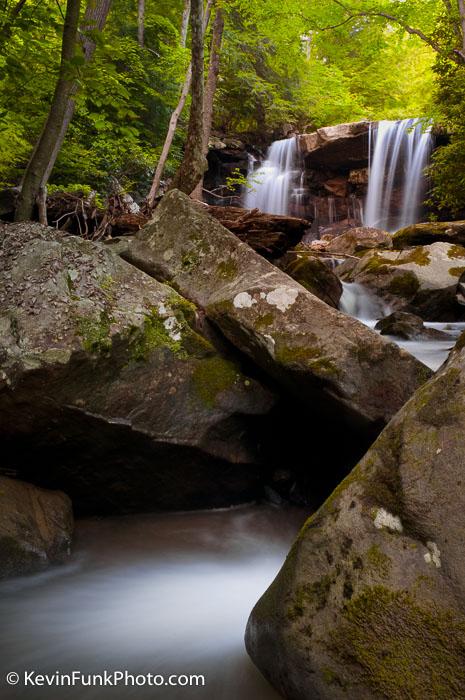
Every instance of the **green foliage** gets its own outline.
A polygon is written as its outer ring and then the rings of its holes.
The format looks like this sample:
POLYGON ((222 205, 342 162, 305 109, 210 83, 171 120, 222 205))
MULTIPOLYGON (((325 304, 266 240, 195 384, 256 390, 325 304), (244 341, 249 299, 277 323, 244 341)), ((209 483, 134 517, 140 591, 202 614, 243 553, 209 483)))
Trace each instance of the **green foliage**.
MULTIPOLYGON (((360 119, 399 118, 415 115, 434 115, 454 132, 451 144, 439 151, 435 158, 433 197, 440 207, 456 212, 465 205, 465 177, 458 167, 465 155, 465 128, 462 123, 464 92, 461 68, 451 62, 450 55, 457 41, 452 22, 458 17, 456 8, 449 17, 441 0, 315 0, 303 3, 299 0, 216 0, 224 9, 225 21, 220 73, 214 108, 214 128, 229 134, 240 134, 259 143, 283 132, 283 127, 309 130, 329 124, 360 119), (405 24, 418 28, 441 47, 434 74, 432 68, 437 53, 417 36, 405 32, 405 24), (435 106, 432 101, 434 79, 438 86, 435 106), (384 12, 396 16, 396 22, 379 15, 384 12)), ((127 191, 145 197, 164 141, 170 116, 177 103, 189 60, 189 47, 181 48, 179 37, 184 0, 146 0, 145 47, 140 47, 137 40, 137 3, 114 0, 104 33, 90 32, 97 48, 89 65, 79 55, 69 68, 79 85, 75 114, 51 178, 51 185, 82 183, 105 195, 116 178, 127 191)), ((16 17, 12 0, 0 9, 0 185, 17 185, 48 112, 59 64, 63 14, 55 0, 24 4, 16 17)), ((173 175, 181 159, 189 106, 189 99, 180 120, 164 176, 173 175)), ((238 174, 231 175, 229 186, 241 184, 238 174)), ((211 23, 205 40, 207 59, 211 34, 211 23)))

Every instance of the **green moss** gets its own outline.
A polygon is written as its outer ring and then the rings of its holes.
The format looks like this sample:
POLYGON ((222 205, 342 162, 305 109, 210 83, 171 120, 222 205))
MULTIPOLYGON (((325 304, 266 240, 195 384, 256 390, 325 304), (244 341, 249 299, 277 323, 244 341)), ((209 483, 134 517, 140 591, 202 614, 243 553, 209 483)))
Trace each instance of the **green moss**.
POLYGON ((314 611, 322 610, 326 606, 328 597, 333 581, 329 575, 326 575, 311 584, 305 584, 299 587, 294 594, 292 602, 287 611, 287 616, 290 621, 294 621, 303 616, 307 607, 311 606, 314 611))
POLYGON ((194 371, 192 379, 196 393, 207 407, 214 407, 220 394, 231 389, 240 378, 240 374, 236 366, 232 363, 218 356, 216 356, 202 360, 194 371))
POLYGON ((441 427, 445 425, 453 425, 457 420, 462 408, 461 373, 458 368, 450 367, 448 370, 439 375, 431 382, 420 388, 415 396, 415 401, 417 408, 417 416, 425 424, 437 427, 441 427))
POLYGON ((394 277, 387 287, 388 292, 396 296, 400 296, 404 298, 413 298, 420 288, 420 284, 414 273, 410 271, 405 271, 405 272, 394 277))
POLYGON ((463 663, 465 652, 465 621, 459 614, 440 607, 431 602, 426 605, 420 604, 406 591, 393 591, 381 586, 365 587, 360 594, 350 600, 342 609, 342 622, 332 635, 328 645, 330 654, 336 658, 338 663, 349 667, 353 685, 368 687, 375 695, 393 700, 449 700, 465 696, 465 667, 463 663))
POLYGON ((238 273, 238 266, 236 261, 232 258, 221 261, 217 267, 217 274, 222 278, 226 280, 231 280, 235 278, 238 273))
MULTIPOLYGON (((146 315, 144 322, 142 327, 132 327, 129 334, 130 356, 132 361, 144 361, 157 348, 166 348, 178 357, 182 359, 187 358, 187 353, 183 347, 182 343, 182 339, 176 341, 170 334, 169 329, 165 326, 167 319, 161 317, 156 309, 153 309, 151 313, 146 315)), ((181 334, 183 329, 178 329, 181 334)))
POLYGON ((255 322, 255 326, 257 330, 261 330, 273 325, 274 319, 274 317, 272 313, 267 313, 257 318, 255 322))
POLYGON ((455 267, 449 268, 448 272, 451 276, 459 278, 465 271, 465 265, 461 267, 455 267))
POLYGON ((388 578, 391 568, 391 559, 380 549, 378 545, 374 544, 366 551, 366 560, 368 568, 372 570, 377 574, 383 578, 388 578))
POLYGON ((314 372, 326 376, 336 376, 340 374, 340 371, 330 358, 323 356, 319 349, 311 346, 296 345, 294 346, 278 343, 275 353, 275 357, 276 361, 284 365, 305 365, 314 372))
POLYGON ((200 260, 199 256, 196 252, 192 251, 186 251, 181 258, 181 266, 183 271, 189 271, 198 265, 200 260))
POLYGON ((105 310, 102 310, 98 318, 79 317, 76 319, 77 327, 77 334, 81 337, 83 348, 88 352, 95 354, 108 354, 112 344, 110 333, 110 327, 113 320, 112 316, 105 310))
POLYGON ((345 684, 342 681, 338 674, 333 670, 327 667, 322 669, 322 674, 324 682, 328 685, 337 685, 345 688, 345 684))
POLYGON ((452 259, 455 258, 465 258, 465 249, 463 246, 454 244, 455 245, 451 245, 448 251, 448 257, 452 259))

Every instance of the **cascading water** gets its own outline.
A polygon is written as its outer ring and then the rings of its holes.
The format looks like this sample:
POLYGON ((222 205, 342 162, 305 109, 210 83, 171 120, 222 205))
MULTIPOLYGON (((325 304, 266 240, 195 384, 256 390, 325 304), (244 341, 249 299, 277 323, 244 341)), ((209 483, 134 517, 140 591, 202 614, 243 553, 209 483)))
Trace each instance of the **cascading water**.
POLYGON ((296 136, 288 139, 284 139, 273 142, 268 150, 266 160, 255 170, 255 160, 249 158, 249 168, 247 180, 247 188, 244 199, 244 206, 250 209, 257 208, 264 212, 283 215, 289 214, 293 196, 298 202, 298 197, 301 197, 301 170, 298 166, 298 149, 296 136))
POLYGON ((370 153, 369 180, 364 219, 364 224, 393 232, 403 227, 417 222, 425 189, 425 179, 424 172, 431 152, 432 140, 430 127, 425 128, 422 121, 415 119, 409 119, 400 121, 382 121, 370 127, 369 149, 370 153), (401 193, 400 202, 396 200, 395 193, 398 189, 401 193))

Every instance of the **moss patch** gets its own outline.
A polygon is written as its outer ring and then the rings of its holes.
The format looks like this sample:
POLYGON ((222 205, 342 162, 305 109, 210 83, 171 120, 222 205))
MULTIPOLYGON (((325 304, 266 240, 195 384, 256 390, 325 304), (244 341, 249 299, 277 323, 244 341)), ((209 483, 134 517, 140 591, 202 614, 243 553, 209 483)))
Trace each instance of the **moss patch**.
POLYGON ((448 700, 465 696, 465 621, 456 614, 430 603, 426 606, 420 605, 405 591, 392 591, 382 586, 367 587, 344 606, 342 613, 342 622, 331 638, 328 651, 337 658, 339 663, 350 666, 354 685, 369 687, 376 695, 395 700, 422 700, 426 698, 448 700))
POLYGON ((455 267, 449 268, 448 272, 451 276, 459 278, 465 271, 465 263, 464 266, 460 267, 455 267))
POLYGON ((76 320, 77 328, 77 334, 82 338, 82 346, 87 352, 95 354, 108 354, 111 348, 112 343, 110 335, 110 327, 113 320, 112 316, 104 309, 97 318, 78 317, 76 320))
POLYGON ((299 587, 295 593, 291 604, 288 609, 287 616, 290 621, 294 621, 303 616, 307 607, 311 606, 314 611, 322 610, 326 605, 329 593, 333 582, 330 576, 326 575, 311 584, 306 584, 299 587))
POLYGON ((374 544, 366 551, 366 560, 368 568, 382 578, 387 578, 389 575, 391 567, 391 559, 380 549, 378 545, 374 544))
POLYGON ((414 273, 410 271, 406 271, 401 274, 396 275, 391 281, 387 287, 388 292, 396 296, 400 296, 404 298, 413 298, 420 288, 420 284, 414 273))
POLYGON ((217 267, 217 272, 218 276, 226 280, 231 280, 235 278, 238 273, 238 265, 234 259, 230 258, 231 259, 221 261, 217 267))
POLYGON ((217 356, 215 356, 201 361, 194 371, 192 378, 195 390, 197 394, 206 406, 210 408, 215 406, 219 395, 226 391, 230 390, 240 378, 240 374, 236 366, 232 363, 217 356))

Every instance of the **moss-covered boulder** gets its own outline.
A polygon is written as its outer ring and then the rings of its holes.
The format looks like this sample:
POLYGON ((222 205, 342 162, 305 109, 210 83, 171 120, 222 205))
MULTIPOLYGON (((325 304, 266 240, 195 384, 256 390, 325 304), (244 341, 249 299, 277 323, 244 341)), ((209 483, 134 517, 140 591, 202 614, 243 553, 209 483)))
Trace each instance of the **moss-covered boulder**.
POLYGON ((358 283, 368 288, 382 298, 394 311, 409 305, 409 310, 426 320, 433 321, 438 320, 447 321, 460 320, 463 311, 456 299, 456 290, 458 281, 465 268, 465 246, 441 242, 426 246, 420 246, 401 251, 379 250, 366 252, 359 260, 347 260, 336 271, 343 281, 358 283))
POLYGON ((298 282, 309 291, 333 308, 338 308, 343 289, 340 281, 331 268, 307 249, 297 250, 290 252, 280 261, 280 268, 288 275, 298 282))
POLYGON ((1 228, 2 274, 0 281, 0 436, 2 440, 2 466, 16 470, 27 481, 66 490, 81 512, 124 511, 228 505, 254 497, 261 468, 252 433, 257 416, 267 412, 273 402, 269 392, 244 374, 234 360, 220 355, 210 341, 199 331, 196 308, 168 286, 159 283, 113 254, 104 246, 27 222, 1 228))
POLYGON ((398 231, 392 236, 393 246, 396 249, 405 249, 414 246, 418 246, 429 245, 435 242, 446 242, 461 245, 465 245, 465 221, 456 221, 454 222, 434 222, 420 223, 409 226, 398 231))
POLYGON ((356 253, 370 249, 388 249, 392 248, 392 236, 384 230, 370 227, 356 227, 346 231, 329 242, 327 249, 330 253, 339 254, 354 255, 356 253))
POLYGON ((302 529, 280 573, 253 610, 248 625, 246 639, 248 651, 257 666, 284 697, 299 700, 314 698, 321 700, 433 700, 465 697, 465 559, 462 553, 465 539, 465 457, 465 351, 461 351, 429 382, 419 390, 390 423, 360 463, 302 529))
POLYGON ((135 264, 162 280, 169 280, 185 296, 204 308, 206 314, 233 344, 287 389, 295 393, 301 400, 314 407, 317 401, 321 413, 350 419, 354 425, 380 426, 390 418, 430 373, 427 368, 395 345, 384 340, 360 323, 330 307, 284 273, 258 255, 180 192, 172 191, 163 198, 150 223, 141 230, 125 255, 135 264))
POLYGON ((24 482, 0 476, 0 577, 15 576, 41 571, 51 564, 62 563, 69 557, 73 528, 73 517, 70 499, 62 492, 41 489, 24 482))

